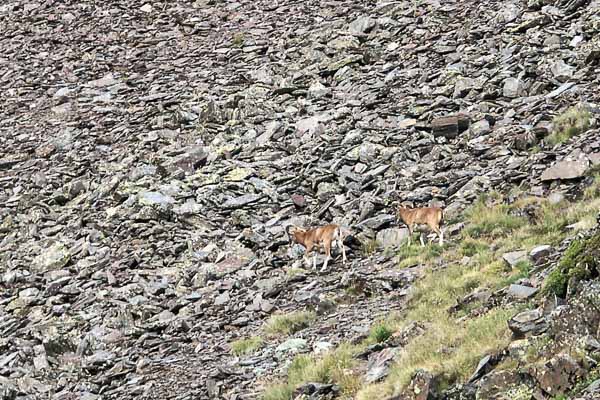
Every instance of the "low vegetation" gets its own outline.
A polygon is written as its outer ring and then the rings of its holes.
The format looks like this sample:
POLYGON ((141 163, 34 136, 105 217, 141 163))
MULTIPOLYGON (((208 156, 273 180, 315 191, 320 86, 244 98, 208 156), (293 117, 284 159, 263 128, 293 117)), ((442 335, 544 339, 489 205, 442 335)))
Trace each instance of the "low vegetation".
POLYGON ((242 47, 244 43, 245 37, 244 33, 237 33, 233 35, 232 41, 232 45, 236 47, 242 47))
POLYGON ((393 328, 386 322, 381 323, 377 324, 372 327, 367 341, 374 343, 379 343, 384 342, 391 337, 394 332, 393 328))
POLYGON ((242 339, 235 341, 230 344, 232 353, 238 356, 244 355, 252 353, 257 350, 261 347, 263 343, 263 338, 256 336, 245 339, 242 339))
POLYGON ((357 392, 362 383, 359 374, 353 370, 357 362, 353 357, 357 350, 355 347, 345 344, 335 350, 328 353, 324 356, 318 358, 312 355, 297 355, 287 370, 287 382, 274 385, 268 388, 262 395, 262 400, 276 400, 291 399, 295 387, 299 384, 306 382, 325 382, 323 383, 335 382, 340 388, 342 395, 350 395, 357 392))
POLYGON ((289 335, 307 327, 316 319, 315 312, 303 311, 301 312, 295 312, 287 314, 278 315, 274 315, 268 320, 264 329, 267 334, 272 335, 289 335))
MULTIPOLYGON (((290 399, 293 388, 302 382, 313 381, 335 383, 341 386, 348 397, 366 400, 385 398, 399 393, 406 388, 417 369, 425 369, 436 375, 442 387, 465 380, 472 374, 482 356, 503 351, 511 340, 506 321, 526 306, 523 302, 497 308, 478 299, 465 305, 456 301, 476 292, 486 291, 493 292, 529 275, 532 265, 526 260, 511 267, 502 258, 503 253, 519 250, 529 251, 536 246, 544 244, 557 245, 575 230, 591 228, 600 209, 600 200, 591 189, 583 193, 584 201, 570 203, 566 201, 552 204, 547 200, 522 194, 509 205, 500 195, 494 194, 483 197, 464 213, 465 226, 460 239, 455 239, 441 247, 430 242, 424 249, 419 244, 402 246, 398 252, 400 268, 419 264, 427 266, 423 278, 416 283, 406 312, 375 323, 368 338, 356 346, 344 344, 321 359, 306 355, 301 356, 289 367, 287 381, 267 389, 264 399, 273 400, 290 399), (383 382, 365 386, 360 378, 351 372, 356 362, 352 356, 373 343, 386 341, 394 332, 403 331, 414 323, 425 328, 423 332, 414 336, 401 348, 387 378, 383 382)), ((590 265, 590 253, 577 251, 575 247, 600 249, 600 236, 596 236, 598 242, 574 244, 561 265, 561 276, 555 285, 549 278, 549 288, 560 295, 565 291, 563 276, 580 273, 565 265, 590 265)), ((600 254, 592 254, 597 259, 600 254)))
POLYGON ((591 113, 582 104, 568 109, 554 118, 553 122, 554 128, 552 133, 547 137, 546 141, 551 145, 561 144, 567 141, 571 138, 584 132, 589 129, 591 122, 591 113))
POLYGON ((553 293, 561 297, 565 297, 570 282, 591 278, 597 276, 600 268, 600 234, 597 234, 587 239, 576 240, 570 244, 562 258, 557 268, 552 271, 545 282, 544 291, 553 293))

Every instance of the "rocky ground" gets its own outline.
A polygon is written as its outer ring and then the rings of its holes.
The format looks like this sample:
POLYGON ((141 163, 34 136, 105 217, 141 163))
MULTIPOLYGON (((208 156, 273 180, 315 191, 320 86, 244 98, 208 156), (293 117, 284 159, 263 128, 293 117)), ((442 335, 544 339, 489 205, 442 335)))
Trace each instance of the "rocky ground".
POLYGON ((397 269, 393 254, 369 248, 376 238, 381 246, 397 245, 404 234, 394 223, 392 202, 445 205, 450 220, 483 193, 523 184, 535 195, 576 194, 585 184, 585 173, 600 162, 600 142, 596 126, 562 146, 546 146, 539 142, 551 132, 553 116, 582 101, 596 120, 599 110, 600 2, 575 0, 495 1, 227 1, 4 1, 0 6, 0 205, 0 395, 9 398, 98 399, 158 398, 163 399, 256 398, 266 380, 283 373, 295 349, 319 350, 364 337, 373 321, 405 306, 404 297, 422 268, 397 269), (301 269, 302 247, 290 245, 284 228, 290 224, 313 225, 326 222, 341 222, 354 232, 347 242, 350 264, 334 263, 326 274, 301 269), (316 323, 298 333, 291 345, 285 337, 274 337, 253 357, 233 357, 229 343, 258 333, 271 314, 314 308, 318 315, 316 323), (344 303, 347 290, 358 287, 364 295, 344 303))

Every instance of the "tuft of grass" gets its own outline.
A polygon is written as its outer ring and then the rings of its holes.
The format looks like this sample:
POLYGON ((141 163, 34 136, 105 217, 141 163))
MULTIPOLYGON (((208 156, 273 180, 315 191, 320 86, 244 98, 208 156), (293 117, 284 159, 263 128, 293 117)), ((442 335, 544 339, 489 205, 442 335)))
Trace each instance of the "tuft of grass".
POLYGON ((361 242, 361 252, 364 256, 368 257, 376 253, 376 252, 378 248, 378 243, 376 239, 371 239, 361 242))
POLYGON ((307 271, 305 269, 301 268, 288 268, 286 272, 287 277, 291 278, 298 275, 303 274, 305 274, 307 271))
POLYGON ((568 109, 554 118, 553 122, 554 128, 552 133, 547 137, 546 141, 551 145, 561 144, 567 141, 573 137, 582 133, 589 129, 591 122, 591 112, 581 105, 577 105, 568 109))
POLYGON ((288 368, 287 373, 287 381, 270 387, 263 393, 262 400, 291 400, 294 389, 300 384, 306 382, 333 383, 337 384, 340 388, 342 395, 351 396, 360 388, 362 381, 360 377, 353 369, 356 365, 356 361, 353 357, 356 351, 355 347, 345 344, 337 349, 328 353, 321 358, 304 354, 296 356, 288 368))
POLYGON ((233 34, 232 43, 232 45, 236 47, 242 47, 242 46, 244 43, 245 37, 244 33, 240 32, 233 34))
POLYGON ((593 180, 591 184, 584 191, 583 196, 584 200, 591 200, 595 199, 600 198, 600 173, 596 173, 594 174, 593 175, 593 180))
POLYGON ((366 339, 370 343, 379 343, 384 342, 392 336, 394 332, 393 328, 388 324, 384 322, 377 324, 372 327, 368 338, 366 339))
POLYGON ((267 322, 264 329, 267 334, 274 335, 280 334, 284 335, 288 335, 296 332, 308 327, 315 320, 316 316, 314 312, 303 311, 301 312, 295 312, 287 314, 271 316, 267 322))
POLYGON ((293 396, 294 389, 291 385, 284 383, 279 383, 268 387, 268 389, 261 394, 261 400, 291 400, 293 396))
POLYGON ((263 343, 263 338, 256 336, 245 339, 241 339, 235 341, 230 344, 232 353, 237 356, 249 354, 257 350, 261 347, 263 343))

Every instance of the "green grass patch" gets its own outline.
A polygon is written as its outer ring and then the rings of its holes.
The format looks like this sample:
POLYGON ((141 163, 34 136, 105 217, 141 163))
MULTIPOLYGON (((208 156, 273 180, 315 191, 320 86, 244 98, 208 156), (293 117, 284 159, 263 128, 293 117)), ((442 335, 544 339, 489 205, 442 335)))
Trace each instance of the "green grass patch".
POLYGON ((256 336, 245 339, 236 340, 230 344, 232 353, 237 356, 249 354, 257 350, 262 346, 263 342, 261 337, 256 336))
POLYGON ((399 260, 399 267, 402 268, 410 267, 415 265, 424 264, 432 260, 441 256, 447 245, 443 247, 436 243, 427 243, 424 247, 417 243, 413 243, 409 245, 408 244, 401 246, 401 247, 396 254, 399 260))
POLYGON ((514 215, 510 213, 511 207, 504 204, 500 204, 489 206, 485 199, 481 199, 473 206, 465 212, 465 218, 470 222, 465 229, 464 233, 468 236, 474 238, 486 238, 493 239, 506 236, 527 224, 527 219, 514 215))
POLYGON ((369 337, 366 340, 370 343, 379 343, 384 342, 392 336, 394 332, 393 328, 387 323, 383 322, 373 326, 370 331, 369 337))
POLYGON ((301 312, 295 312, 287 314, 277 315, 271 316, 267 322, 264 329, 267 334, 271 335, 275 335, 279 334, 284 335, 289 335, 308 327, 315 319, 317 315, 313 312, 303 311, 301 312))
POLYGON ((297 386, 305 382, 334 383, 339 386, 343 396, 350 396, 355 393, 360 387, 362 383, 360 376, 352 369, 356 366, 356 361, 353 357, 357 348, 346 344, 343 344, 335 350, 327 353, 324 357, 318 358, 312 355, 300 355, 296 356, 288 368, 286 382, 276 384, 268 388, 262 395, 262 400, 290 400, 294 390, 297 386))
POLYGON ((552 145, 562 144, 573 137, 586 131, 590 128, 591 118, 591 112, 581 105, 577 105, 568 109, 554 118, 553 123, 554 127, 552 133, 546 138, 546 142, 552 145))

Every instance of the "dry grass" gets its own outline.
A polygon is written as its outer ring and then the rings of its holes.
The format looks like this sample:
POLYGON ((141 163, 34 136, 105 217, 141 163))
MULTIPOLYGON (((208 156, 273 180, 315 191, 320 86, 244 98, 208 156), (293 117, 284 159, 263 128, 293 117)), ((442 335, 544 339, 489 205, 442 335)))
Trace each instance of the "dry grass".
POLYGON ((249 354, 259 349, 263 344, 263 338, 256 336, 245 339, 236 340, 230 344, 232 353, 238 356, 249 354))
POLYGON ((303 311, 301 312, 297 312, 286 314, 271 316, 264 327, 265 332, 270 335, 289 335, 308 327, 315 320, 316 316, 314 312, 303 311))
POLYGON ((555 145, 563 143, 567 141, 573 137, 582 133, 589 129, 591 122, 591 113, 583 105, 579 105, 570 108, 554 118, 553 122, 554 128, 552 133, 547 137, 546 141, 551 145, 555 145))

